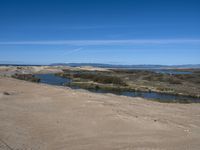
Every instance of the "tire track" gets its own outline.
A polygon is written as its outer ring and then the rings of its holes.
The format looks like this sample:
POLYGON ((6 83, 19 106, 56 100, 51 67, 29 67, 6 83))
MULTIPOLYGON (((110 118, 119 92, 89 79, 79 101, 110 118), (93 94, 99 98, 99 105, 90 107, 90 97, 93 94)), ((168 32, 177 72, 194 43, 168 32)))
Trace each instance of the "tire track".
POLYGON ((14 150, 13 148, 12 148, 5 142, 1 139, 0 140, 0 150, 14 150), (4 149, 2 149, 2 148, 3 148, 4 149))

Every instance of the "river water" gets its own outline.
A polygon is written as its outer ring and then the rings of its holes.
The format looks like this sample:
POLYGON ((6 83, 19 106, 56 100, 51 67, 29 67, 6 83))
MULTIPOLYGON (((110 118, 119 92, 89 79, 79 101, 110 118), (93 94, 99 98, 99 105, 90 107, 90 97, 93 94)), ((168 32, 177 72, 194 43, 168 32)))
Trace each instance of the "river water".
MULTIPOLYGON (((117 95, 121 95, 133 97, 141 97, 147 99, 156 100, 162 102, 173 102, 188 103, 186 102, 200 103, 200 99, 198 98, 189 97, 185 96, 181 96, 169 94, 166 94, 154 92, 142 92, 136 91, 138 92, 122 91, 123 92, 115 91, 110 91, 99 89, 91 89, 93 90, 88 90, 90 91, 98 93, 112 93, 117 95)), ((67 83, 69 83, 72 81, 69 79, 60 77, 53 74, 36 74, 38 75, 34 75, 38 78, 40 78, 40 83, 43 83, 52 85, 63 86, 67 83)), ((77 89, 82 89, 80 88, 76 86, 77 87, 72 87, 70 88, 77 89)))

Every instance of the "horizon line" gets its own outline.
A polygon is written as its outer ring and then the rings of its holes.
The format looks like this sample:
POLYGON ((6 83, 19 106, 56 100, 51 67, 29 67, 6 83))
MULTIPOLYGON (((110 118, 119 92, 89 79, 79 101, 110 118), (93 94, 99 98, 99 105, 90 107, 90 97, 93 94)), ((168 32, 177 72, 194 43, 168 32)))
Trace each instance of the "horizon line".
POLYGON ((109 63, 108 61, 108 63, 94 62, 56 62, 42 63, 26 62, 20 62, 4 61, 0 61, 0 65, 42 65, 40 66, 45 65, 49 66, 47 65, 60 64, 93 64, 108 65, 112 65, 116 66, 114 65, 127 66, 143 66, 147 65, 154 66, 178 66, 193 65, 200 65, 199 63, 192 63, 176 64, 153 64, 149 63, 143 64, 145 63, 130 64, 116 63, 118 64, 113 63, 109 63))

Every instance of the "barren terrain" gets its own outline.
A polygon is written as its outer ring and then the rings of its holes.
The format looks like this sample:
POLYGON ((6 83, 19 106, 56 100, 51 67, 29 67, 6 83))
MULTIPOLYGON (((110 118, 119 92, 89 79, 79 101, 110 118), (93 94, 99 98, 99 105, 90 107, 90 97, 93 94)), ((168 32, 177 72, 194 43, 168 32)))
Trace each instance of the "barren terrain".
POLYGON ((127 150, 131 149, 142 150, 154 149, 159 150, 198 150, 200 146, 200 104, 178 104, 160 103, 146 100, 139 98, 134 98, 109 94, 98 94, 92 93, 82 90, 74 90, 67 88, 27 82, 5 77, 0 77, 0 150, 86 150, 116 150, 120 149, 127 150))

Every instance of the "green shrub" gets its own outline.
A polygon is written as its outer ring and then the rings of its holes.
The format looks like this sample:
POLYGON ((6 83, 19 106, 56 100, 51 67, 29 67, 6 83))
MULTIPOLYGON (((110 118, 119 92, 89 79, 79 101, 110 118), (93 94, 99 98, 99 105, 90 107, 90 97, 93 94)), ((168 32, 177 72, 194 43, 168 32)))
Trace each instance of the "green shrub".
POLYGON ((68 72, 56 74, 62 77, 70 78, 75 79, 77 78, 84 79, 92 81, 99 83, 106 84, 113 84, 122 85, 126 85, 126 83, 119 77, 113 75, 109 75, 106 71, 106 73, 94 72, 76 72, 78 71, 74 72, 73 71, 69 73, 70 72, 68 72))

